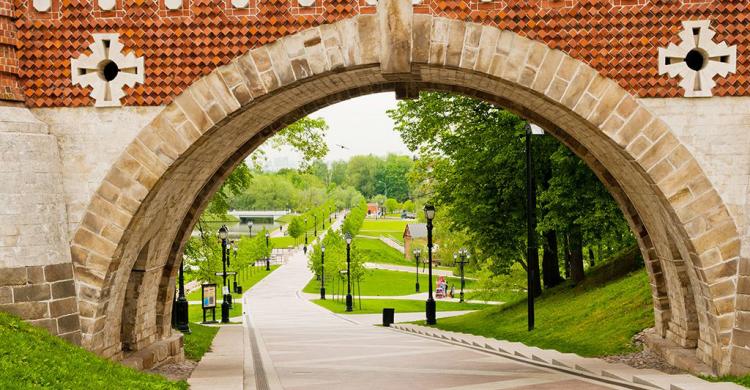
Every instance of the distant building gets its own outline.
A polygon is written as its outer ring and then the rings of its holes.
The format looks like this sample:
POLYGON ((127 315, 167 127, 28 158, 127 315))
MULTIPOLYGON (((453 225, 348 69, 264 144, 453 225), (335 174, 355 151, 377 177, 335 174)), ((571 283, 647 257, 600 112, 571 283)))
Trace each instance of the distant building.
POLYGON ((379 215, 380 211, 380 208, 378 203, 367 203, 367 215, 379 215))
MULTIPOLYGON (((404 241, 404 252, 405 258, 410 258, 412 255, 412 248, 417 247, 422 247, 426 245, 427 235, 426 223, 413 223, 406 225, 403 235, 404 241)), ((423 256, 428 256, 425 252, 423 256)), ((424 257, 425 261, 426 257, 424 257)))

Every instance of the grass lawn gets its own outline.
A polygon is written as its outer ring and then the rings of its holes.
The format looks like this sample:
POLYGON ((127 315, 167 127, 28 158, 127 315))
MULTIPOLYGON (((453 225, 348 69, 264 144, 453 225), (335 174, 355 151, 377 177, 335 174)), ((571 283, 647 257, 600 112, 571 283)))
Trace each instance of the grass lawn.
POLYGON ((284 236, 280 237, 271 237, 270 240, 272 247, 277 248, 283 248, 294 247, 298 244, 293 237, 289 236, 284 236))
POLYGON ((403 245, 403 235, 405 228, 408 223, 412 223, 412 221, 404 220, 393 220, 381 219, 377 220, 371 219, 365 219, 365 220, 359 232, 360 235, 371 236, 375 237, 384 236, 389 237, 403 245))
POLYGON ((386 264, 391 264, 409 266, 413 266, 415 265, 413 261, 405 259, 403 254, 378 239, 373 239, 360 237, 354 238, 354 244, 364 255, 368 262, 386 264))
POLYGON ((634 351, 631 341, 632 336, 654 323, 650 289, 647 275, 644 270, 639 270, 604 285, 596 278, 585 281, 575 288, 565 286, 546 291, 536 304, 536 329, 532 332, 527 331, 527 308, 525 299, 519 301, 469 314, 440 320, 437 327, 447 330, 464 332, 507 340, 522 342, 529 345, 588 356, 599 356, 625 353, 634 351))
MULTIPOLYGON (((278 265, 271 265, 271 272, 265 271, 265 266, 258 267, 252 272, 248 270, 240 273, 237 280, 238 284, 242 286, 243 292, 247 291, 280 266, 278 265)), ((201 288, 195 290, 186 295, 186 299, 189 301, 201 301, 201 288)), ((240 299, 242 295, 233 293, 233 299, 240 299)), ((233 277, 228 277, 228 281, 233 282, 233 277)), ((220 282, 219 284, 219 294, 220 295, 220 282)), ((217 297, 221 300, 221 296, 217 297)))
MULTIPOLYGON (((190 304, 188 307, 188 319, 191 324, 190 325, 192 328, 192 323, 201 323, 203 319, 202 309, 200 304, 190 304)), ((242 304, 238 302, 234 302, 230 310, 229 315, 230 318, 234 317, 238 317, 242 315, 242 304)), ((216 321, 221 321, 221 300, 217 301, 216 314, 216 321)), ((207 310, 206 315, 206 320, 211 321, 212 317, 211 312, 207 310)))
POLYGON ((218 327, 213 327, 201 325, 194 323, 189 324, 191 332, 190 334, 184 334, 184 349, 186 358, 195 361, 200 361, 203 355, 209 350, 213 340, 219 329, 218 327))
POLYGON ((187 382, 172 382, 160 376, 140 372, 100 357, 80 347, 71 344, 58 337, 50 335, 46 330, 28 325, 16 317, 0 312, 0 337, 3 341, 0 345, 0 388, 5 389, 34 388, 83 389, 99 389, 116 387, 126 389, 188 389, 187 382))
POLYGON ((287 214, 276 219, 276 223, 277 222, 281 224, 286 224, 290 223, 292 219, 297 215, 295 214, 287 214))
MULTIPOLYGON (((382 313, 383 308, 394 308, 396 313, 417 312, 421 312, 425 311, 425 301, 421 300, 374 299, 363 299, 361 302, 362 307, 360 310, 360 302, 355 296, 353 310, 352 314, 377 314, 382 313)), ((437 300, 436 304, 437 311, 479 310, 487 307, 487 305, 465 303, 449 302, 437 300)), ((345 303, 332 300, 331 299, 323 300, 318 299, 313 302, 335 313, 345 313, 345 303)))
MULTIPOLYGON (((367 274, 361 283, 361 293, 358 289, 356 283, 352 283, 353 294, 360 294, 363 296, 386 296, 409 295, 415 293, 415 273, 383 270, 366 270, 367 274)), ((313 278, 304 289, 303 291, 307 293, 318 293, 320 288, 320 282, 313 278)), ((420 274, 420 287, 423 292, 427 290, 428 281, 426 275, 420 274)), ((460 279, 456 278, 447 278, 448 285, 454 285, 457 294, 460 284, 460 279)), ((334 287, 332 282, 326 281, 326 288, 329 293, 333 293, 334 287)), ((466 289, 471 288, 473 281, 466 280, 466 289)))

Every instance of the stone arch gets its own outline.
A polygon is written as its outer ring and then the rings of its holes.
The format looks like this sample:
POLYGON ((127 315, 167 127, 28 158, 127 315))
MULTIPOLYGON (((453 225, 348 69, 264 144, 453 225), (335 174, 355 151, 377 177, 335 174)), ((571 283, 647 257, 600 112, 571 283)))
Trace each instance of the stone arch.
POLYGON ((152 305, 133 314, 144 323, 138 338, 143 346, 172 336, 169 324, 177 261, 198 215, 228 173, 248 154, 285 125, 321 107, 359 95, 394 90, 399 97, 415 97, 419 90, 451 91, 477 97, 502 106, 536 122, 582 157, 615 197, 637 237, 650 277, 659 334, 687 347, 697 347, 697 356, 721 373, 739 366, 732 358, 732 334, 745 324, 735 324, 736 273, 739 260, 739 239, 735 225, 719 195, 694 158, 662 121, 655 117, 622 88, 577 59, 511 32, 458 20, 413 14, 408 1, 380 1, 376 15, 363 15, 297 33, 255 49, 206 75, 174 99, 136 138, 113 165, 92 199, 71 244, 78 294, 84 345, 105 356, 124 357, 120 331, 128 279, 144 245, 149 242, 148 275, 138 300, 152 305))

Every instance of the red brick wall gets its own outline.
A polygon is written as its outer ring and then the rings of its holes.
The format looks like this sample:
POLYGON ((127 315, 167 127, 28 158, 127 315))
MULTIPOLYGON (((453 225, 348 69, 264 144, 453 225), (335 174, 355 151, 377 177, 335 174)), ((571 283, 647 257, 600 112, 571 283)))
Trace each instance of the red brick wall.
POLYGON ((3 100, 8 101, 22 101, 24 97, 18 77, 19 68, 16 53, 17 38, 16 40, 15 12, 14 4, 8 0, 0 0, 0 104, 3 100))
MULTIPOLYGON (((158 105, 167 103, 196 79, 254 47, 269 43, 280 37, 309 27, 375 11, 362 0, 317 0, 314 8, 301 9, 297 0, 252 0, 249 12, 231 10, 230 0, 185 0, 189 8, 179 12, 166 12, 162 0, 121 1, 116 12, 103 13, 95 10, 95 1, 75 0, 60 2, 53 17, 46 17, 29 9, 30 0, 17 0, 20 74, 29 106, 86 106, 94 104, 87 89, 70 85, 70 59, 86 52, 93 32, 119 32, 126 48, 145 58, 145 82, 128 92, 122 103, 129 105, 158 105)), ((715 39, 738 47, 737 73, 719 79, 713 93, 718 96, 750 95, 750 61, 747 44, 750 39, 750 1, 692 0, 506 0, 483 3, 478 0, 424 0, 414 11, 491 25, 512 30, 565 52, 589 64, 604 75, 616 80, 633 94, 643 97, 670 97, 683 95, 677 80, 657 73, 657 49, 671 42, 677 43, 682 20, 708 19, 717 33, 715 39)), ((13 87, 13 96, 20 94, 20 89, 13 87)))

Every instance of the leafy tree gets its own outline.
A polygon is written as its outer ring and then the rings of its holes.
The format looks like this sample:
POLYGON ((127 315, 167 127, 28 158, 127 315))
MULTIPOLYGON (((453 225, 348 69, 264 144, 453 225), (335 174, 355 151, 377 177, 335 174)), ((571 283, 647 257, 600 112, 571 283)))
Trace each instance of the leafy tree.
POLYGON ((287 231, 290 236, 294 238, 297 243, 300 237, 304 234, 307 229, 301 217, 297 216, 292 219, 287 228, 287 231))
POLYGON ((414 212, 415 210, 415 205, 414 203, 411 199, 407 199, 402 205, 402 207, 405 211, 410 212, 414 212))
POLYGON ((365 156, 355 156, 350 159, 347 165, 346 178, 346 184, 351 185, 363 194, 367 199, 377 194, 377 178, 378 172, 383 163, 381 159, 372 155, 365 156))
MULTIPOLYGON (((512 113, 484 102, 460 96, 440 93, 422 93, 419 100, 399 101, 398 109, 388 111, 408 148, 420 155, 408 177, 414 189, 413 196, 428 198, 446 212, 435 230, 446 229, 453 233, 462 232, 482 261, 479 267, 488 266, 494 274, 509 274, 515 261, 526 270, 526 254, 525 122, 512 113)), ((617 206, 602 185, 581 161, 551 137, 535 137, 533 145, 537 182, 539 231, 544 249, 545 285, 553 285, 559 281, 559 264, 557 258, 557 236, 563 236, 569 256, 580 265, 578 277, 582 277, 582 254, 583 240, 601 240, 605 237, 626 237, 621 228, 626 226, 617 206)), ((538 279, 534 289, 540 290, 538 279)))
POLYGON ((397 200, 392 198, 388 198, 384 203, 384 207, 385 207, 387 212, 392 213, 398 211, 400 204, 397 200))

